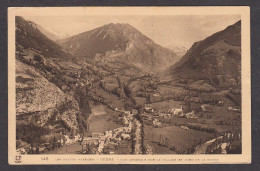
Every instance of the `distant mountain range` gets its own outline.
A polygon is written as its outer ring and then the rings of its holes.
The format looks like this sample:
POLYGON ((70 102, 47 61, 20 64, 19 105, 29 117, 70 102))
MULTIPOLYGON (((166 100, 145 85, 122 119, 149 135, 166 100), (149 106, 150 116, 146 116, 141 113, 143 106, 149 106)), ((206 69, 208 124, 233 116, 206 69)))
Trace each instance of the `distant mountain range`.
POLYGON ((166 47, 170 49, 177 54, 180 58, 185 55, 188 49, 186 47, 180 46, 172 46, 170 45, 166 47))
POLYGON ((128 24, 112 24, 112 23, 103 26, 80 34, 58 41, 59 44, 67 51, 78 57, 87 59, 92 60, 99 60, 116 61, 128 63, 132 64, 140 68, 145 67, 150 69, 156 72, 164 69, 175 63, 179 59, 177 54, 172 51, 157 44, 130 25, 128 24))
POLYGON ((239 85, 241 77, 241 21, 238 22, 228 27, 224 30, 216 33, 201 41, 194 43, 192 47, 183 55, 187 49, 180 47, 170 47, 172 50, 163 47, 155 43, 150 39, 132 26, 128 24, 108 24, 92 30, 70 37, 60 40, 56 36, 37 24, 26 20, 21 17, 16 17, 16 43, 20 45, 24 48, 30 48, 38 50, 44 57, 71 59, 79 58, 91 61, 116 62, 124 63, 155 72, 160 72, 166 69, 165 73, 170 74, 176 78, 181 78, 199 80, 208 80, 213 84, 219 86, 226 86, 239 85))
POLYGON ((228 27, 224 30, 216 33, 201 41, 195 43, 179 61, 170 67, 166 72, 170 73, 175 77, 187 79, 202 80, 209 80, 213 84, 217 86, 226 87, 240 85, 241 77, 241 21, 240 21, 228 27))
POLYGON ((23 17, 17 16, 16 19, 16 43, 17 43, 24 48, 31 48, 39 51, 40 53, 46 57, 55 58, 62 58, 67 59, 71 58, 72 55, 66 52, 57 44, 52 40, 48 37, 52 37, 53 39, 57 38, 54 36, 53 38, 52 36, 49 32, 42 27, 35 23, 30 21, 26 21, 23 17))
POLYGON ((62 39, 61 37, 49 31, 40 25, 37 24, 30 21, 28 21, 30 24, 35 25, 38 29, 40 31, 46 36, 50 39, 54 41, 56 41, 62 39))

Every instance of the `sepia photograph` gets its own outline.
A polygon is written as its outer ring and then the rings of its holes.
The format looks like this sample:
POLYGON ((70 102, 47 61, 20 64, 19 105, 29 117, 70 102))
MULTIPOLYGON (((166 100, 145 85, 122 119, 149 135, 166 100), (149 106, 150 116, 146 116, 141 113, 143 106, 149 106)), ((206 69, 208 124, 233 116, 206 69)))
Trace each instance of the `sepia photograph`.
POLYGON ((9 95, 9 141, 9 164, 58 164, 77 163, 84 164, 93 163, 116 164, 149 163, 207 163, 228 162, 230 157, 234 163, 250 162, 251 147, 250 122, 251 111, 250 100, 250 63, 249 8, 243 7, 225 7, 231 10, 222 9, 223 7, 179 7, 138 7, 125 7, 49 8, 9 8, 9 15, 9 91, 13 90, 9 95))

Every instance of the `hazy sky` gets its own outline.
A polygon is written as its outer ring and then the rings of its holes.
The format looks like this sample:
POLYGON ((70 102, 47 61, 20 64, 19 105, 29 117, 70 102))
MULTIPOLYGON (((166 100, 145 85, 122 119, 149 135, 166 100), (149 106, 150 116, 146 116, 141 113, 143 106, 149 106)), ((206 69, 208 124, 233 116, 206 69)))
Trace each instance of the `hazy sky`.
POLYGON ((188 16, 176 16, 170 15, 172 16, 26 16, 25 18, 29 20, 33 21, 42 26, 47 30, 51 32, 61 36, 66 34, 73 35, 93 29, 109 23, 128 23, 140 31, 145 35, 150 38, 157 43, 163 46, 183 46, 189 48, 194 42, 199 41, 211 35, 216 32, 224 29, 228 26, 240 20, 240 15, 228 15, 222 16, 218 15, 204 16, 196 16, 192 15, 188 16))

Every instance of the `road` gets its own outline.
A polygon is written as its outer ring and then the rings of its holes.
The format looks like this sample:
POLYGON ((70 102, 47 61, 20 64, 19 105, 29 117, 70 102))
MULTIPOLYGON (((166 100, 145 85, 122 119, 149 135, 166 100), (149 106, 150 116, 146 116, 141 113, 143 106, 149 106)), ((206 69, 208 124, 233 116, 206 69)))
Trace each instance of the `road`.
MULTIPOLYGON (((216 139, 216 138, 213 139, 206 142, 200 146, 198 148, 194 153, 195 154, 206 154, 207 147, 216 141, 216 139)), ((217 139, 222 138, 222 136, 218 137, 217 139)))

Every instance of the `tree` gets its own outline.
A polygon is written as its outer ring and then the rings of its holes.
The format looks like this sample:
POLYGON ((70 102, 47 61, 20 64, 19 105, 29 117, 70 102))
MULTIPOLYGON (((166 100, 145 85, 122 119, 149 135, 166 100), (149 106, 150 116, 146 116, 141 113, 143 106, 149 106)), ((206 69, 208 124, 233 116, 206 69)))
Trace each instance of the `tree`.
POLYGON ((56 146, 57 140, 54 134, 53 143, 53 150, 55 150, 56 146))
POLYGON ((35 56, 34 54, 34 58, 37 62, 42 63, 43 61, 43 60, 40 55, 36 54, 35 56))

